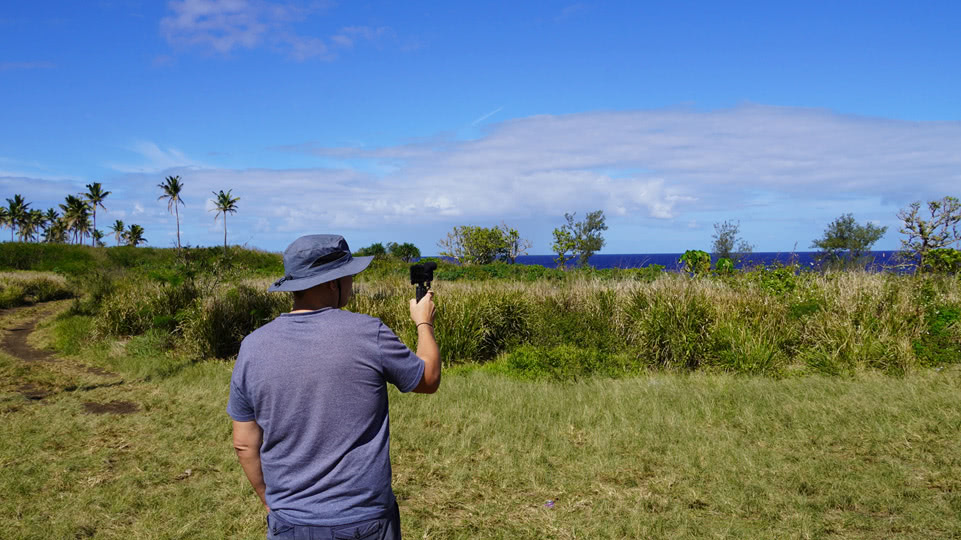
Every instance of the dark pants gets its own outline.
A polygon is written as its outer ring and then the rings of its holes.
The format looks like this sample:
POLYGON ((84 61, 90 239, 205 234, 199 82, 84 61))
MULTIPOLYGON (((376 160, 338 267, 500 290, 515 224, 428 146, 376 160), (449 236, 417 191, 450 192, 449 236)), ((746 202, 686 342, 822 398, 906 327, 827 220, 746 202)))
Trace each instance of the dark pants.
POLYGON ((267 515, 267 540, 274 540, 288 539, 293 540, 401 540, 399 509, 395 503, 391 511, 380 518, 367 520, 348 524, 333 526, 308 526, 287 524, 273 515, 267 515))

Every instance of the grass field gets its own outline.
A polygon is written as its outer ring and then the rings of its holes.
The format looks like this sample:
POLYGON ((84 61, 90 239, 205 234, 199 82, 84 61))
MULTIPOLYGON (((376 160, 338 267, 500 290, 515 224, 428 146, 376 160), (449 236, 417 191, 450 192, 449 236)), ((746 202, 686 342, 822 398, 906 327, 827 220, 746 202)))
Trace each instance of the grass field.
MULTIPOLYGON (((720 374, 653 374, 621 379, 592 378, 573 383, 527 382, 468 369, 447 373, 437 396, 391 394, 393 478, 407 538, 961 538, 961 372, 955 363, 940 370, 920 369, 898 378, 867 371, 844 377, 813 375, 778 379, 720 374)), ((263 512, 232 454, 229 419, 224 412, 231 363, 217 360, 190 361, 165 348, 156 334, 90 342, 94 321, 89 315, 49 319, 50 310, 67 310, 68 302, 4 312, 0 327, 8 329, 45 311, 49 317, 30 338, 35 347, 55 347, 64 353, 58 361, 22 362, 0 351, 0 538, 264 538, 263 512), (114 406, 131 414, 93 414, 98 406, 114 406)))

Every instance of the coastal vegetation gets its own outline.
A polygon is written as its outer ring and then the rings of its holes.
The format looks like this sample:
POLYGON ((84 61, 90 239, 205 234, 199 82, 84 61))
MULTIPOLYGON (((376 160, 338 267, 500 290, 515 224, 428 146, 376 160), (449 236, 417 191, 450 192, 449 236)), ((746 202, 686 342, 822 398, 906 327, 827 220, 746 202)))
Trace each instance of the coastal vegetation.
MULTIPOLYGON (((918 276, 857 271, 807 272, 791 265, 739 271, 664 272, 663 268, 565 270, 515 264, 459 265, 441 260, 435 276, 438 336, 448 369, 438 396, 402 396, 390 390, 394 482, 406 536, 436 538, 812 537, 907 538, 953 537, 961 534, 961 469, 954 443, 961 436, 960 283, 956 274, 929 272, 918 276)), ((0 440, 0 514, 0 536, 7 538, 263 538, 263 512, 232 455, 229 421, 223 411, 232 363, 242 336, 291 306, 287 294, 267 294, 266 285, 284 272, 279 255, 234 247, 163 249, 3 242, 0 246, 2 298, 28 307, 1 315, 6 342, 21 318, 48 315, 31 337, 34 347, 56 349, 60 361, 24 361, 0 349, 0 413, 10 436, 0 440)), ((357 278, 350 309, 380 317, 411 346, 415 337, 407 316, 408 264, 387 253, 357 278)))
MULTIPOLYGON (((907 275, 858 271, 806 272, 795 266, 761 267, 749 271, 711 270, 707 253, 692 251, 684 255, 688 273, 665 272, 660 268, 595 270, 587 268, 566 271, 505 263, 466 267, 441 260, 433 282, 441 315, 436 324, 439 344, 448 363, 526 378, 572 380, 597 374, 619 377, 653 371, 709 371, 784 377, 808 374, 850 375, 868 370, 900 375, 921 369, 942 366, 961 360, 961 282, 953 274, 931 274, 922 279, 907 275)), ((68 315, 83 319, 95 337, 121 339, 147 335, 162 336, 170 356, 231 358, 244 335, 291 307, 288 295, 267 293, 265 286, 283 272, 279 255, 230 247, 226 257, 215 248, 151 249, 124 247, 101 249, 9 243, 0 246, 4 268, 58 273, 68 277, 76 300, 68 315)), ((407 324, 406 299, 411 295, 406 262, 380 258, 355 282, 356 295, 348 308, 380 318, 412 347, 417 335, 407 324)), ((23 287, 22 304, 36 296, 23 287)))

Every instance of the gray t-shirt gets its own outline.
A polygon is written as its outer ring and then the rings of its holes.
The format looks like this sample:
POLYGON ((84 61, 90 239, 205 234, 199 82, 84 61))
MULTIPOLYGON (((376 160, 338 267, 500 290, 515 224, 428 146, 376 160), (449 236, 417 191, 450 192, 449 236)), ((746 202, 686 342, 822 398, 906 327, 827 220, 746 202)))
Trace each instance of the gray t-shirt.
POLYGON ((377 318, 329 308, 305 313, 284 314, 245 337, 232 374, 227 412, 235 421, 256 421, 264 432, 260 453, 268 506, 281 520, 296 525, 335 525, 376 518, 384 514, 395 502, 391 486, 387 381, 405 393, 416 387, 423 377, 424 363, 377 318))

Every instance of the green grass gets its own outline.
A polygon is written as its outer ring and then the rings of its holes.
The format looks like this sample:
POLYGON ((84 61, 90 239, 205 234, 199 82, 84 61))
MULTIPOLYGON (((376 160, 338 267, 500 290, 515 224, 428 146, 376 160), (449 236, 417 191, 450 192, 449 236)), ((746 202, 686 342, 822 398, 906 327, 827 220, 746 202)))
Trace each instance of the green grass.
MULTIPOLYGON (((846 379, 819 375, 779 379, 696 373, 663 373, 621 379, 589 378, 574 382, 524 381, 476 370, 446 374, 440 392, 433 396, 390 394, 395 492, 400 502, 405 538, 949 538, 961 536, 961 393, 961 370, 922 370, 897 378, 864 371, 846 379)), ((262 510, 236 462, 230 444, 230 422, 224 411, 231 363, 207 360, 145 374, 138 367, 147 357, 164 358, 169 352, 158 337, 84 344, 89 317, 66 316, 41 329, 36 339, 78 353, 57 364, 28 364, 0 355, 0 416, 6 436, 0 439, 0 538, 264 538, 262 510), (122 416, 84 414, 83 402, 107 403, 118 400, 136 402, 140 412, 122 416), (16 386, 32 381, 56 392, 39 403, 17 395, 16 386), (119 376, 89 375, 85 364, 115 370, 119 376)))
POLYGON ((0 309, 21 306, 73 297, 75 293, 75 287, 71 284, 61 275, 49 272, 20 271, 0 272, 0 309))

